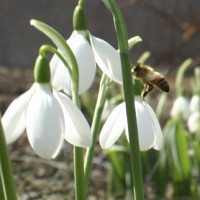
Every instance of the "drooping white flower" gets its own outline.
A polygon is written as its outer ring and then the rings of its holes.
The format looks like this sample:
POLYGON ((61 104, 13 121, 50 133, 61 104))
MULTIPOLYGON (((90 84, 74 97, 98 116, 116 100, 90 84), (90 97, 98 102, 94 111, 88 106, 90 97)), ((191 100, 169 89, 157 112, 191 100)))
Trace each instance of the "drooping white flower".
POLYGON ((200 113, 200 96, 198 95, 194 95, 191 100, 190 103, 190 112, 193 113, 197 111, 199 111, 200 113))
POLYGON ((189 116, 187 123, 188 127, 188 128, 191 133, 195 133, 199 132, 200 134, 200 112, 198 111, 194 112, 189 116))
MULTIPOLYGON (((122 76, 120 58, 119 54, 116 49, 115 49, 109 44, 103 40, 95 37, 90 34, 87 30, 79 31, 75 30, 67 41, 67 43, 71 49, 77 61, 79 72, 79 94, 81 94, 88 90, 92 83, 94 79, 96 71, 96 63, 101 69, 105 74, 113 80, 121 84, 122 82, 122 76), (91 43, 90 45, 87 39, 88 34, 91 43)), ((59 59, 55 54, 50 62, 52 78, 52 83, 54 87, 58 90, 65 90, 63 91, 71 96, 71 80, 68 71, 64 65, 59 59)))
MULTIPOLYGON (((144 151, 153 148, 157 150, 161 149, 163 141, 162 132, 157 118, 154 112, 150 106, 146 103, 142 101, 140 97, 136 97, 135 100, 136 115, 137 121, 138 132, 139 140, 140 150, 144 151)), ((127 125, 127 118, 126 114, 125 103, 124 102, 120 104, 111 112, 111 113, 104 125, 100 133, 100 139, 99 137, 101 147, 104 148, 109 148, 115 143, 125 129, 126 136, 128 141, 129 141, 129 137, 127 125)))
POLYGON ((183 96, 179 96, 174 102, 172 107, 171 114, 172 117, 178 117, 180 115, 184 118, 182 119, 186 119, 188 118, 190 113, 189 108, 189 102, 187 98, 183 96))
POLYGON ((91 145, 91 139, 90 128, 86 120, 78 108, 72 102, 67 96, 52 89, 50 83, 34 83, 30 89, 26 92, 13 101, 6 111, 2 118, 2 123, 4 130, 7 143, 11 143, 18 139, 19 137, 24 131, 26 129, 29 141, 34 151, 41 157, 49 159, 50 158, 54 158, 59 152, 65 139, 70 143, 76 146, 87 147, 91 145))
MULTIPOLYGON (((71 36, 67 41, 67 43, 71 49, 77 61, 79 72, 79 94, 81 94, 88 90, 92 83, 94 79, 96 71, 96 66, 94 56, 91 48, 86 38, 86 32, 84 31, 74 31, 71 36)), ((64 65, 62 61, 55 55, 54 55, 50 63, 52 78, 52 83, 54 87, 58 90, 64 90, 64 92, 70 95, 71 95, 71 78, 67 69, 64 65)), ((70 58, 65 58, 68 59, 70 58)))

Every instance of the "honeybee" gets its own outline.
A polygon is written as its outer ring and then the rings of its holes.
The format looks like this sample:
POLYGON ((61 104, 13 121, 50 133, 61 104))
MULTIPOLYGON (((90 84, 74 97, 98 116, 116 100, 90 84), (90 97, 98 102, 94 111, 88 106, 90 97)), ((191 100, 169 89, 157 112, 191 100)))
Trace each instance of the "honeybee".
POLYGON ((160 73, 156 71, 151 67, 147 65, 143 64, 136 63, 138 64, 132 65, 132 72, 133 78, 139 80, 143 83, 144 87, 141 96, 143 100, 147 94, 151 92, 154 87, 156 87, 162 91, 165 92, 169 92, 169 87, 168 83, 164 77, 164 76, 160 74, 160 73))

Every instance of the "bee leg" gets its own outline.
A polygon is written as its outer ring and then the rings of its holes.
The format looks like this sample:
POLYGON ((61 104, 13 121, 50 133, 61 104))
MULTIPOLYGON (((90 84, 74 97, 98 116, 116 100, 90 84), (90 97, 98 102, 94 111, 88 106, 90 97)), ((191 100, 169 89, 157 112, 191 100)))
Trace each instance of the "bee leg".
POLYGON ((145 96, 150 92, 151 92, 152 88, 153 90, 153 85, 147 83, 147 84, 144 85, 144 88, 141 95, 143 100, 144 100, 145 96))

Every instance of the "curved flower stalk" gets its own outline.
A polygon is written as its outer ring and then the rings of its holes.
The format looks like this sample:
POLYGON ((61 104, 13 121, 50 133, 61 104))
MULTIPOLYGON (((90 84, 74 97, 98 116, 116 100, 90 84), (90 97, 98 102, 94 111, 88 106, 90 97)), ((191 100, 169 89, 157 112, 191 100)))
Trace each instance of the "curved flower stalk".
MULTIPOLYGON (((85 13, 83 8, 79 5, 75 8, 74 15, 74 29, 75 29, 69 39, 66 41, 73 53, 77 61, 79 72, 79 94, 81 94, 88 90, 92 83, 94 79, 96 71, 96 63, 100 67, 103 72, 111 79, 118 83, 122 84, 122 76, 120 58, 118 51, 109 44, 103 40, 93 36, 87 29, 85 13)), ((55 54, 50 62, 52 77, 52 83, 55 88, 59 90, 65 90, 63 91, 71 96, 71 82, 70 77, 68 71, 63 64, 55 54)))
MULTIPOLYGON (((143 151, 153 148, 157 150, 160 150, 162 146, 163 140, 162 132, 157 118, 153 110, 148 104, 143 101, 142 101, 140 97, 136 97, 135 99, 135 103, 137 122, 138 129, 139 141, 140 150, 143 151)), ((127 126, 127 122, 125 104, 124 102, 120 104, 112 111, 112 112, 105 123, 101 131, 100 136, 100 144, 102 148, 108 148, 112 146, 120 136, 123 132, 124 128, 125 130, 126 135, 128 142, 129 140, 129 136, 127 126)))
POLYGON ((80 111, 67 96, 55 90, 50 83, 50 73, 49 64, 47 58, 43 56, 39 56, 35 65, 35 82, 29 90, 13 101, 6 111, 2 118, 2 122, 5 133, 6 140, 8 144, 13 142, 18 139, 25 129, 27 133, 29 141, 34 151, 41 157, 49 159, 54 158, 59 153, 65 138, 70 143, 76 146, 83 147, 87 147, 91 145, 91 139, 90 128, 86 120, 80 111))

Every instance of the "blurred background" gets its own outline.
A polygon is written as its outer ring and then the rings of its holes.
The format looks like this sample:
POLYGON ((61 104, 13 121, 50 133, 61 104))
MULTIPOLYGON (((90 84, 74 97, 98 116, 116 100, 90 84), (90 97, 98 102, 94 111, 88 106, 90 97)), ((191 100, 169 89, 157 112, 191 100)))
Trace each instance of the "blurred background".
MULTIPOLYGON (((172 70, 184 60, 189 57, 194 59, 193 65, 200 64, 200 1, 196 0, 153 0, 149 1, 141 0, 119 0, 118 3, 124 16, 126 23, 129 37, 137 35, 141 36, 143 40, 132 52, 132 63, 143 51, 150 51, 152 55, 148 63, 160 67, 166 67, 172 70)), ((28 68, 33 67, 38 50, 41 45, 50 42, 45 36, 30 26, 29 21, 34 18, 43 21, 56 29, 67 39, 70 35, 73 29, 72 24, 72 16, 73 10, 77 2, 73 0, 33 0, 0 0, 0 65, 8 67, 17 67, 28 68)), ((117 47, 115 32, 111 15, 107 10, 101 1, 86 0, 86 11, 88 18, 89 31, 93 34, 104 39, 116 47, 117 47)))

